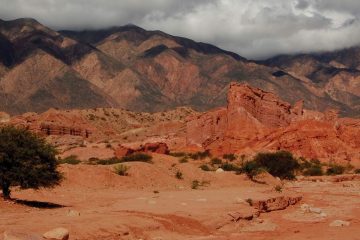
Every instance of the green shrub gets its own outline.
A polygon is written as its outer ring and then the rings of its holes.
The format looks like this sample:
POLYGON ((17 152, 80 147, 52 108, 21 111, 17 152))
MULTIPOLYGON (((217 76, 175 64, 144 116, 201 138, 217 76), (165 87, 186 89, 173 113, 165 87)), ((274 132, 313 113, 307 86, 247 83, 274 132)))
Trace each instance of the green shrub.
POLYGON ((211 164, 214 165, 218 165, 222 164, 222 160, 218 158, 215 158, 211 159, 211 164))
POLYGON ((172 152, 168 155, 175 157, 183 157, 187 156, 187 153, 183 152, 172 152))
POLYGON ((283 191, 283 187, 279 185, 276 185, 274 189, 275 191, 281 193, 283 191))
POLYGON ((205 150, 207 151, 194 153, 189 154, 189 157, 195 160, 200 160, 198 159, 202 160, 208 157, 211 157, 210 151, 209 150, 205 150))
POLYGON ((310 166, 310 167, 303 170, 303 175, 306 176, 320 176, 324 175, 323 169, 322 169, 321 165, 314 165, 310 166))
POLYGON ((345 171, 345 167, 340 165, 334 164, 333 164, 327 169, 326 174, 329 175, 340 175, 344 173, 345 171))
POLYGON ((250 198, 249 198, 245 200, 250 206, 253 206, 253 200, 250 198))
POLYGON ((179 163, 187 163, 188 161, 188 157, 181 157, 183 158, 179 159, 179 163))
POLYGON ((224 153, 223 158, 228 160, 230 161, 232 161, 236 160, 236 156, 233 154, 225 154, 224 153))
POLYGON ((200 182, 198 180, 194 180, 193 179, 191 188, 194 189, 198 189, 200 186, 200 182))
POLYGON ((121 160, 123 162, 144 162, 151 163, 152 157, 153 156, 143 153, 135 153, 128 156, 123 157, 121 160))
POLYGON ((113 158, 105 159, 101 160, 101 159, 95 162, 94 163, 94 164, 101 165, 112 165, 124 162, 122 161, 123 160, 115 157, 114 157, 113 158))
POLYGON ((221 168, 225 171, 238 171, 239 169, 239 167, 233 164, 229 163, 225 163, 221 164, 220 168, 221 168))
POLYGON ((211 171, 210 167, 208 165, 204 164, 199 167, 204 171, 211 171))
POLYGON ((299 168, 301 172, 304 176, 320 176, 324 175, 324 174, 321 163, 318 159, 312 159, 309 161, 308 161, 304 158, 300 158, 299 160, 300 164, 300 168, 299 168))
POLYGON ((253 167, 263 168, 272 175, 276 177, 278 177, 282 179, 294 179, 295 177, 295 170, 299 169, 300 165, 290 152, 284 151, 277 151, 279 152, 271 153, 260 153, 255 156, 254 160, 255 164, 253 167))
MULTIPOLYGON (((252 179, 257 175, 264 171, 266 171, 258 162, 254 161, 247 161, 243 166, 241 170, 241 172, 243 172, 251 179, 252 179)), ((239 172, 240 174, 240 171, 239 172)))
POLYGON ((114 172, 119 175, 122 176, 126 176, 129 174, 127 173, 130 168, 131 167, 121 164, 118 165, 117 164, 114 168, 114 172))
POLYGON ((76 155, 71 155, 63 159, 59 158, 58 161, 59 164, 67 164, 76 165, 80 163, 81 163, 81 162, 76 155))
POLYGON ((177 171, 175 175, 176 178, 181 180, 182 178, 183 180, 183 173, 181 171, 177 171))

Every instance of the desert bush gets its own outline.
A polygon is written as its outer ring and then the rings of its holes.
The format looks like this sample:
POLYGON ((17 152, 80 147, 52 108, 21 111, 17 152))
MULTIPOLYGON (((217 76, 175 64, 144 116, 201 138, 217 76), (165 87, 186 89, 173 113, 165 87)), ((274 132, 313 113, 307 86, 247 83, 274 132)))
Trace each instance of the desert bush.
POLYGON ((250 198, 249 198, 245 200, 250 206, 253 206, 253 200, 250 198))
POLYGON ((183 152, 172 152, 168 155, 175 157, 183 157, 187 156, 187 153, 183 152))
POLYGON ((300 165, 297 160, 290 152, 284 151, 277 151, 279 152, 271 153, 260 153, 256 155, 253 161, 261 168, 263 168, 272 175, 276 177, 278 177, 282 179, 294 179, 295 177, 295 170, 299 169, 300 165))
POLYGON ((8 126, 0 127, 0 187, 1 187, 4 199, 10 199, 10 186, 18 186, 23 189, 34 188, 32 189, 37 189, 41 187, 52 187, 60 183, 63 177, 61 173, 57 171, 58 163, 56 157, 57 150, 42 138, 31 132, 25 129, 8 126))
POLYGON ((135 153, 128 156, 123 157, 121 160, 123 162, 144 162, 151 163, 152 157, 153 156, 143 153, 135 153))
POLYGON ((280 185, 276 185, 274 188, 275 191, 281 193, 283 191, 283 187, 280 185))
POLYGON ((131 167, 121 164, 117 165, 114 168, 114 172, 119 175, 122 176, 126 176, 128 175, 128 171, 130 168, 131 167))
POLYGON ((326 172, 327 175, 340 175, 344 173, 345 171, 345 167, 337 164, 333 164, 331 165, 330 165, 326 172))
POLYGON ((182 178, 183 180, 183 173, 181 171, 177 171, 175 175, 176 178, 181 180, 182 178))
POLYGON ((214 165, 218 165, 222 164, 222 160, 218 158, 215 158, 211 159, 211 164, 214 165))
POLYGON ((189 157, 195 160, 199 160, 200 158, 200 160, 204 159, 208 157, 211 157, 210 151, 209 150, 205 150, 207 151, 194 153, 189 154, 189 157))
POLYGON ((80 163, 81 163, 81 162, 76 155, 71 155, 67 157, 62 159, 63 158, 59 158, 58 161, 59 164, 67 164, 76 165, 80 163))
POLYGON ((232 161, 236 160, 236 158, 235 154, 225 154, 224 153, 223 158, 227 160, 232 161))
POLYGON ((183 158, 179 159, 179 163, 187 163, 188 161, 188 157, 181 157, 183 158))
POLYGON ((198 189, 200 186, 200 182, 197 180, 193 180, 192 183, 191 188, 194 189, 198 189))
POLYGON ((239 171, 239 167, 233 164, 229 163, 224 163, 222 164, 221 164, 220 168, 221 168, 225 171, 239 171))
POLYGON ((324 174, 321 163, 319 160, 315 159, 308 161, 306 159, 302 158, 300 158, 300 170, 304 176, 320 176, 324 175, 324 174))
POLYGON ((211 171, 210 167, 208 165, 204 164, 200 166, 200 170, 201 169, 204 171, 211 171))
POLYGON ((360 169, 357 169, 353 172, 356 174, 360 174, 360 169))
POLYGON ((95 162, 94 163, 98 165, 111 165, 118 164, 123 162, 122 159, 116 158, 118 157, 114 157, 112 158, 106 159, 102 159, 98 160, 95 162))

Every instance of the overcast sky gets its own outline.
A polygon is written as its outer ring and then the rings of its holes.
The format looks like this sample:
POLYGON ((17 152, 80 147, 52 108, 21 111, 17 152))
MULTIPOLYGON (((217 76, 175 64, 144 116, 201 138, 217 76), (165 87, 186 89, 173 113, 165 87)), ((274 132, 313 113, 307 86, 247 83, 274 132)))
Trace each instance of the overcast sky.
POLYGON ((71 29, 100 28, 131 23, 135 24, 150 30, 160 30, 175 35, 187 37, 195 40, 214 44, 225 49, 230 50, 250 59, 260 59, 279 54, 331 50, 349 47, 360 43, 360 0, 0 0, 0 18, 7 20, 22 17, 32 17, 44 24, 56 29, 71 29))

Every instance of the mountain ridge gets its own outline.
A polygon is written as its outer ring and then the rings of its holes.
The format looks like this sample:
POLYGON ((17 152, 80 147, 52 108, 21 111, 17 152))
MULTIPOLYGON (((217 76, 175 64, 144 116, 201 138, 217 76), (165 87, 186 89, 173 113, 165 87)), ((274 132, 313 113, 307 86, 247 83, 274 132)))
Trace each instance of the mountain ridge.
MULTIPOLYGON (((322 111, 331 108, 337 109, 344 115, 359 115, 360 109, 359 93, 348 87, 343 93, 340 79, 333 80, 328 90, 323 91, 321 85, 300 74, 296 74, 279 63, 250 61, 238 55, 209 44, 199 43, 189 39, 174 36, 158 31, 148 31, 136 26, 115 27, 101 30, 73 31, 55 31, 30 18, 11 21, 0 21, 0 41, 8 43, 0 46, 0 98, 4 104, 0 106, 0 111, 16 114, 32 111, 43 112, 50 108, 65 108, 118 107, 136 111, 156 112, 187 105, 201 112, 216 107, 225 106, 227 90, 231 82, 241 82, 273 92, 292 104, 304 98, 306 108, 322 111), (40 96, 48 96, 48 100, 42 103, 39 97, 26 94, 21 95, 15 86, 26 86, 41 92, 40 96), (34 61, 39 51, 49 59, 56 58, 59 62, 50 68, 45 61, 34 61), (56 76, 53 72, 62 72, 65 67, 68 73, 65 77, 56 76), (30 58, 34 64, 25 64, 30 58), (92 95, 96 101, 86 98, 92 95), (81 96, 75 96, 78 90, 81 96), (36 82, 43 83, 38 86, 36 82)), ((358 72, 336 75, 340 78, 352 74, 356 79, 358 72)), ((335 71, 344 71, 338 66, 335 71)))

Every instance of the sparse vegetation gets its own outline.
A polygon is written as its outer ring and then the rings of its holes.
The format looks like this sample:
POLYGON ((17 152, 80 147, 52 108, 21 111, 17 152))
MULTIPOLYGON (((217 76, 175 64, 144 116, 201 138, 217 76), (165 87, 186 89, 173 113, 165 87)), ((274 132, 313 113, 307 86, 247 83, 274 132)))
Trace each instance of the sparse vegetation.
POLYGON ((183 178, 183 173, 181 171, 177 171, 175 175, 175 176, 177 179, 182 180, 183 178))
POLYGON ((326 172, 327 175, 340 175, 344 173, 345 171, 345 167, 337 164, 333 164, 331 165, 330 165, 326 172))
POLYGON ((168 155, 175 157, 186 157, 187 155, 187 153, 183 152, 172 152, 168 155))
POLYGON ((239 171, 240 168, 237 166, 231 163, 224 163, 222 164, 221 164, 220 168, 221 168, 225 171, 239 171))
POLYGON ((76 165, 81 163, 81 162, 76 155, 71 155, 67 157, 62 159, 62 158, 59 157, 58 159, 58 163, 61 164, 67 164, 76 165))
POLYGON ((224 153, 223 158, 227 160, 232 161, 236 160, 236 156, 233 154, 225 154, 224 153))
POLYGON ((204 164, 200 166, 200 170, 201 169, 204 171, 211 171, 210 167, 208 165, 204 164))
POLYGON ((283 191, 283 187, 280 185, 276 185, 274 188, 275 191, 281 193, 283 191))
POLYGON ((253 200, 250 198, 249 198, 245 200, 250 206, 253 206, 253 200))
POLYGON ((202 160, 208 157, 211 157, 210 151, 209 150, 205 150, 207 151, 194 153, 189 154, 189 157, 193 159, 194 160, 202 160))
POLYGON ((193 180, 192 183, 191 188, 194 189, 198 189, 200 185, 200 182, 197 180, 193 180))
POLYGON ((3 194, 3 199, 10 199, 10 186, 18 186, 21 188, 26 189, 30 188, 37 189, 41 187, 52 187, 60 183, 62 176, 57 170, 58 163, 56 157, 56 149, 51 145, 46 143, 45 140, 27 130, 10 126, 6 126, 1 128, 0 129, 0 184, 3 194))
POLYGON ((212 159, 211 160, 211 165, 218 165, 222 164, 222 160, 218 158, 214 158, 212 159))
POLYGON ((128 171, 130 168, 130 167, 123 164, 118 164, 120 165, 116 165, 114 168, 114 172, 119 175, 122 176, 126 176, 128 175, 128 171))
POLYGON ((144 162, 151 163, 152 159, 152 156, 144 153, 135 153, 128 156, 123 157, 121 160, 123 162, 144 162))
POLYGON ((118 164, 123 162, 122 159, 121 159, 114 157, 112 158, 106 159, 102 159, 98 160, 95 162, 94 163, 94 164, 101 165, 111 165, 118 164))
POLYGON ((256 165, 260 168, 264 169, 272 175, 276 177, 278 177, 282 179, 290 179, 290 180, 295 178, 295 171, 300 168, 300 165, 297 160, 290 152, 284 151, 277 151, 279 152, 271 153, 260 153, 256 155, 253 161, 255 162, 255 167, 256 165))
POLYGON ((360 169, 357 169, 353 172, 356 174, 360 174, 360 169))
POLYGON ((183 158, 179 159, 179 163, 187 163, 188 161, 188 157, 181 157, 183 158))
POLYGON ((303 158, 300 158, 300 169, 303 175, 306 176, 320 176, 324 175, 324 173, 320 161, 316 159, 313 159, 309 161, 303 158))

